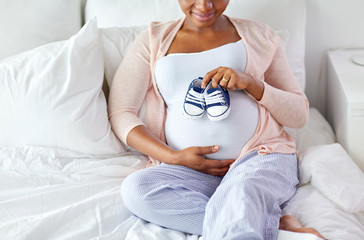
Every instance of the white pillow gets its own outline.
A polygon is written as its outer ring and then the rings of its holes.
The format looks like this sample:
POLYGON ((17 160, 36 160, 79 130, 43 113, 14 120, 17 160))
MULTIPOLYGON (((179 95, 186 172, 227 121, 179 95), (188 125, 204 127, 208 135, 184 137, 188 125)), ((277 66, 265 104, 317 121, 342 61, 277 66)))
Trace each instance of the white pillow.
POLYGON ((82 0, 0 0, 0 59, 34 48, 47 43, 62 40, 66 40, 76 33, 81 27, 82 20, 81 9, 82 0))
POLYGON ((144 25, 139 27, 132 27, 110 28, 101 28, 101 35, 103 46, 104 51, 105 73, 105 77, 107 81, 109 87, 110 87, 114 76, 129 47, 130 47, 132 43, 135 39, 140 33, 140 32, 146 28, 144 25))
MULTIPOLYGON (((305 0, 262 0, 258 1, 254 0, 231 0, 225 13, 230 16, 242 18, 251 19, 269 24, 272 28, 277 30, 282 29, 288 30, 290 37, 286 47, 286 51, 289 63, 302 89, 305 89, 305 69, 304 65, 305 43, 305 0)), ((98 20, 98 26, 103 28, 110 27, 146 26, 152 21, 166 21, 176 19, 184 15, 179 6, 178 1, 174 0, 169 1, 163 0, 140 0, 136 1, 124 0, 88 0, 85 11, 85 18, 89 19, 96 16, 98 20)))
POLYGON ((183 16, 183 12, 181 11, 177 0, 136 0, 132 1, 128 0, 87 0, 85 11, 85 19, 87 20, 96 16, 98 20, 98 26, 103 28, 112 27, 146 26, 152 21, 167 21, 179 18, 179 17, 183 16))
POLYGON ((103 80, 103 54, 99 31, 95 20, 91 20, 80 30, 78 34, 66 41, 51 43, 18 55, 10 57, 0 61, 0 136, 0 147, 13 146, 17 147, 26 146, 54 147, 72 150, 89 154, 117 154, 123 151, 120 143, 113 134, 107 116, 106 100, 101 88, 103 80))

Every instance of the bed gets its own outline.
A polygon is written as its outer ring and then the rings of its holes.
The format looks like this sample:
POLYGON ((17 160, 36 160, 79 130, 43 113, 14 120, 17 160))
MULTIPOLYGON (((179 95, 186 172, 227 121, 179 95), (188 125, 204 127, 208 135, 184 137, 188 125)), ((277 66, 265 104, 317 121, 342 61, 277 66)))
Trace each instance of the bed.
MULTIPOLYGON (((142 31, 150 20, 168 20, 181 16, 176 1, 149 0, 143 1, 109 0, 39 0, 33 1, 16 0, 12 1, 0 1, 0 12, 6 21, 0 21, 2 29, 11 29, 0 40, 0 202, 0 239, 44 239, 161 240, 198 240, 200 236, 187 234, 164 228, 136 218, 130 214, 124 206, 120 196, 120 186, 124 178, 131 173, 146 166, 147 157, 120 143, 111 130, 107 115, 107 93, 113 76, 125 53, 135 37, 142 31), (22 29, 23 37, 18 31, 15 27, 22 29)), ((334 133, 329 124, 317 109, 311 107, 309 120, 303 129, 285 129, 296 141, 299 163, 299 175, 300 183, 296 194, 284 207, 283 212, 297 217, 303 226, 315 228, 330 240, 364 240, 364 174, 354 163, 342 147, 336 142, 334 133)), ((292 68, 301 86, 305 89, 304 47, 305 17, 305 0, 281 0, 273 2, 268 0, 252 0, 248 1, 232 0, 226 14, 259 20, 269 23, 280 35, 292 68)), ((280 231, 278 240, 313 240, 318 239, 313 235, 280 231)), ((143 108, 140 114, 143 119, 143 108)))

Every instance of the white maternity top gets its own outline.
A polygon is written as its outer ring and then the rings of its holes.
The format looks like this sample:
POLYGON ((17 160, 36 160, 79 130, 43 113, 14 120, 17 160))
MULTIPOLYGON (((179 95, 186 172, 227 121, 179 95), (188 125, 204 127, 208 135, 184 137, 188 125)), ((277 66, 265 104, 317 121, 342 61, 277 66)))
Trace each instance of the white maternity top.
POLYGON ((230 114, 226 119, 219 121, 213 121, 209 120, 205 113, 203 117, 199 119, 192 119, 186 118, 183 114, 183 105, 185 96, 189 85, 193 79, 205 76, 206 73, 220 66, 229 67, 243 72, 246 66, 247 58, 245 46, 242 40, 224 45, 214 49, 196 53, 178 53, 170 54, 159 59, 156 64, 155 71, 156 82, 159 90, 167 106, 167 113, 165 125, 165 134, 168 145, 174 149, 179 150, 193 146, 204 146, 219 145, 220 149, 217 153, 206 155, 207 158, 220 160, 227 159, 236 159, 239 155, 243 147, 255 133, 257 127, 259 115, 257 103, 242 90, 229 91, 231 109, 230 114))

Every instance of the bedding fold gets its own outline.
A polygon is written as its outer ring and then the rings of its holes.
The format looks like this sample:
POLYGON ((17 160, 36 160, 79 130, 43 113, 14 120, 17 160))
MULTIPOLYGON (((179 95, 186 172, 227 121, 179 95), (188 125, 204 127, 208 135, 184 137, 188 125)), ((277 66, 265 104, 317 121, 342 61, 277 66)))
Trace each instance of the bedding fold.
POLYGON ((319 192, 345 210, 353 213, 364 212, 364 174, 352 160, 340 144, 336 143, 334 144, 330 144, 312 147, 302 154, 299 166, 299 176, 301 184, 311 183, 319 192))
POLYGON ((131 216, 121 201, 120 192, 120 186, 124 178, 129 174, 145 166, 148 160, 145 156, 135 152, 127 152, 120 155, 107 156, 85 155, 62 149, 31 147, 21 148, 0 148, 0 235, 2 239, 92 239, 96 237, 103 239, 115 239, 115 234, 126 233, 131 224, 126 224, 131 216))

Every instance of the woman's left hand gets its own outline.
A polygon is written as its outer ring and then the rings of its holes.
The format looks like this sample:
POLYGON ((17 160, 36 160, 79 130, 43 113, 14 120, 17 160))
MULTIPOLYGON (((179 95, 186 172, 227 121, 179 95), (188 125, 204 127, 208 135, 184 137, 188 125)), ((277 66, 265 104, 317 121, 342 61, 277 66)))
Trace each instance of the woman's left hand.
POLYGON ((210 81, 211 80, 213 88, 217 88, 219 83, 222 87, 229 89, 230 90, 234 90, 237 88, 241 89, 245 89, 249 84, 252 80, 251 76, 245 73, 226 67, 219 67, 207 73, 204 77, 202 81, 202 87, 205 88, 210 81))
POLYGON ((201 85, 204 89, 211 80, 212 88, 217 88, 219 83, 220 87, 221 86, 230 90, 240 89, 245 90, 251 95, 257 99, 257 100, 261 100, 264 90, 264 86, 263 82, 255 80, 252 76, 246 73, 235 70, 231 68, 225 67, 219 67, 207 73, 204 77, 201 85))

